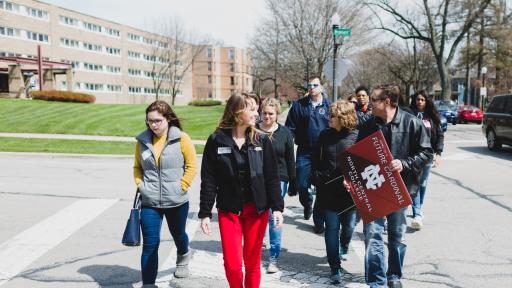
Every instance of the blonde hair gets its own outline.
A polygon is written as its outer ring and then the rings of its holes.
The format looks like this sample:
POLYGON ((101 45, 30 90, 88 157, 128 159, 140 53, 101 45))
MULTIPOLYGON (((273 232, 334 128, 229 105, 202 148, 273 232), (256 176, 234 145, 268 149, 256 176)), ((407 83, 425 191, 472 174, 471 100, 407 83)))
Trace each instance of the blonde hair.
MULTIPOLYGON (((251 100, 255 101, 253 97, 245 93, 238 93, 231 95, 226 104, 225 108, 217 129, 227 128, 232 129, 243 123, 238 117, 250 104, 251 100)), ((249 128, 251 144, 252 142, 254 145, 256 131, 255 127, 252 124, 249 128)), ((259 103, 255 103, 256 105, 259 103)))
POLYGON ((281 112, 281 106, 278 100, 277 99, 268 97, 263 100, 261 106, 261 112, 266 106, 273 107, 276 111, 276 115, 279 115, 281 112))
POLYGON ((339 100, 332 104, 330 108, 331 117, 336 117, 340 124, 342 128, 346 128, 353 131, 357 126, 357 118, 354 104, 352 102, 345 100, 339 100))

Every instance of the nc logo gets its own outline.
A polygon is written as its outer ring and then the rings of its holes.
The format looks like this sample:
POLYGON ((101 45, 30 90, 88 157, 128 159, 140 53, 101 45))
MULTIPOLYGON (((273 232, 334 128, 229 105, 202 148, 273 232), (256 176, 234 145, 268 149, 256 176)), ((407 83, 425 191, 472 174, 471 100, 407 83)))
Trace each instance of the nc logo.
POLYGON ((367 181, 366 184, 366 188, 368 189, 372 189, 374 190, 383 185, 381 184, 385 182, 385 179, 383 175, 379 173, 380 171, 380 166, 378 165, 370 165, 365 168, 365 169, 361 174, 362 178, 367 181))

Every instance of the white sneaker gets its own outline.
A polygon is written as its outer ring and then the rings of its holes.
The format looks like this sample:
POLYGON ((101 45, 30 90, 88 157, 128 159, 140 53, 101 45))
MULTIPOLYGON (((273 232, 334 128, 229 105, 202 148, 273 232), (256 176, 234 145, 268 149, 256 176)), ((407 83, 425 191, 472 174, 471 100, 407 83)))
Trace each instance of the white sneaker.
POLYGON ((273 257, 270 257, 269 260, 269 264, 267 268, 267 273, 271 274, 274 273, 279 272, 279 269, 277 265, 277 258, 273 257))
POLYGON ((411 228, 418 231, 422 229, 423 225, 423 221, 421 216, 417 216, 412 220, 411 224, 411 228))

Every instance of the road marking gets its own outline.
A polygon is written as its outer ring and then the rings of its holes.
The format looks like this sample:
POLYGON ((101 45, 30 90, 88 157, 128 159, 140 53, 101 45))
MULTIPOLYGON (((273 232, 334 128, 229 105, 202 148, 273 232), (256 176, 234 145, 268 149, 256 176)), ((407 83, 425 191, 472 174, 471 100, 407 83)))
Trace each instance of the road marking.
POLYGON ((10 239, 0 245, 0 287, 13 278, 33 262, 73 234, 75 232, 91 221, 117 202, 120 199, 90 199, 76 201, 58 212, 10 239))

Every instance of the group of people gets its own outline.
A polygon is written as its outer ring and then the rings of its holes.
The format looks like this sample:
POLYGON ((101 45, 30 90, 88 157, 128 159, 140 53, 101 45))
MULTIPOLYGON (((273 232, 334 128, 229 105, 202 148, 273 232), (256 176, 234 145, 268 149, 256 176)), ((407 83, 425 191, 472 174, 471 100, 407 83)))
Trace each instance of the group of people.
MULTIPOLYGON (((216 204, 226 277, 230 287, 259 287, 261 279, 260 269, 263 239, 268 225, 270 247, 267 274, 279 271, 278 260, 280 255, 285 195, 298 195, 306 221, 313 216, 313 232, 324 235, 327 258, 333 285, 342 281, 341 261, 346 260, 351 238, 359 218, 350 196, 350 186, 343 179, 339 161, 336 155, 377 130, 382 130, 394 160, 389 164, 391 170, 399 171, 414 202, 412 228, 418 230, 424 226, 422 208, 429 171, 439 163, 443 145, 443 134, 431 96, 424 92, 416 93, 410 108, 399 106, 402 91, 398 85, 379 85, 370 92, 363 86, 356 88, 355 99, 339 100, 331 105, 317 76, 308 80, 308 92, 306 96, 292 103, 284 126, 276 122, 281 109, 278 99, 268 98, 260 102, 254 94, 235 94, 228 99, 218 127, 209 137, 204 148, 201 171, 200 209, 198 215, 203 233, 211 235, 212 208, 216 204), (294 142, 298 148, 294 154, 294 142)), ((146 110, 146 129, 137 138, 134 169, 134 176, 142 201, 141 219, 143 246, 141 260, 143 287, 154 287, 158 265, 158 251, 162 221, 165 216, 177 250, 175 278, 188 277, 190 256, 189 243, 185 228, 188 211, 188 190, 197 171, 195 151, 189 136, 182 131, 179 119, 165 101, 155 101, 146 110)), ((365 280, 370 287, 400 287, 405 253, 406 207, 364 225, 366 251, 365 260, 365 280), (388 260, 386 266, 383 235, 386 224, 388 235, 388 260)))

